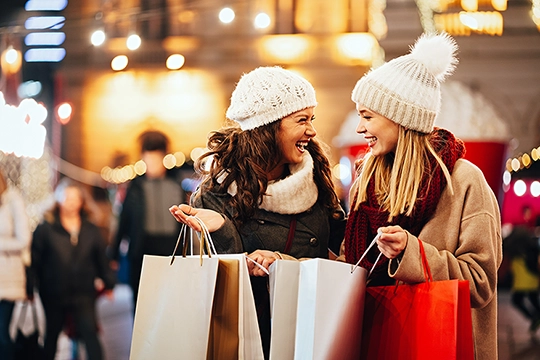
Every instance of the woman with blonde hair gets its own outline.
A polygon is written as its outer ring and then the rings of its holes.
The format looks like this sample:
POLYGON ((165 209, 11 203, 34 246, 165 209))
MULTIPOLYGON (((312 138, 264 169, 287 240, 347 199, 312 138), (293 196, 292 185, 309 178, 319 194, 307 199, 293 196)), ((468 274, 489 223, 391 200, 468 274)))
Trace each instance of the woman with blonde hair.
MULTIPOLYGON (((447 130, 433 127, 436 117, 440 110, 441 95, 440 84, 455 69, 457 45, 447 34, 421 36, 408 54, 397 58, 369 72, 357 82, 352 94, 360 119, 357 130, 367 140, 370 151, 360 164, 358 176, 350 192, 351 208, 340 258, 354 264, 359 260, 374 237, 381 232, 377 245, 384 256, 375 267, 369 285, 388 285, 396 282, 417 283, 425 281, 419 249, 422 242, 434 280, 469 280, 471 299, 476 359, 495 359, 497 355, 497 271, 502 259, 500 214, 497 202, 481 171, 474 165, 463 158, 465 151, 464 143, 447 130)), ((369 253, 360 265, 371 270, 378 255, 375 251, 369 253)))
POLYGON ((0 171, 0 285, 0 352, 2 359, 9 360, 13 359, 14 354, 13 343, 9 334, 9 327, 14 309, 15 301, 26 299, 26 276, 24 254, 29 248, 31 237, 31 231, 22 196, 15 187, 9 186, 2 172, 0 171))

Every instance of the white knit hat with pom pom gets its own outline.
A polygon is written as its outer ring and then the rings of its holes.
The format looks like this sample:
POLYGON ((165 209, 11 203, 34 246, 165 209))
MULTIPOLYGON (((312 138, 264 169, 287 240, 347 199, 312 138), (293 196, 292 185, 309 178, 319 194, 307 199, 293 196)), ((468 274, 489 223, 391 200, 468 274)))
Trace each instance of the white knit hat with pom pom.
POLYGON ((424 133, 430 133, 441 106, 441 96, 440 83, 444 81, 447 76, 451 75, 458 61, 455 55, 458 48, 454 39, 447 34, 432 35, 422 34, 412 47, 409 54, 396 58, 369 72, 357 82, 351 97, 353 101, 407 128, 424 133))

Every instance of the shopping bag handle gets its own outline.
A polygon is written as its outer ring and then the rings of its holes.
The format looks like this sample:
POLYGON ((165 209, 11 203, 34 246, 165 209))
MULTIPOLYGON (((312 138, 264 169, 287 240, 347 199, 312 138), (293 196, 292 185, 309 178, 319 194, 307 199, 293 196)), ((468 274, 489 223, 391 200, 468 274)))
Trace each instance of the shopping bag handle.
MULTIPOLYGON (((383 232, 379 229, 377 232, 377 234, 371 242, 370 244, 364 252, 363 254, 357 262, 351 269, 351 273, 353 273, 367 254, 371 248, 375 245, 382 233, 383 232)), ((368 277, 370 276, 381 257, 382 255, 382 251, 378 256, 375 262, 369 272, 367 276, 368 277)))
POLYGON ((424 248, 423 243, 420 239, 418 239, 419 245, 419 249, 421 257, 423 270, 424 274, 424 277, 427 283, 429 281, 433 282, 433 278, 432 275, 424 248))
MULTIPOLYGON (((199 238, 200 248, 200 262, 202 266, 202 257, 205 248, 209 258, 210 257, 217 254, 214 244, 209 231, 205 223, 201 219, 196 216, 192 216, 199 224, 201 228, 201 234, 199 238)), ((187 237, 187 229, 189 226, 185 224, 182 224, 179 235, 172 254, 170 264, 171 265, 173 264, 175 259, 175 255, 181 241, 183 241, 182 257, 186 257, 188 244, 187 237)), ((192 233, 190 232, 190 239, 191 245, 193 242, 192 233)))

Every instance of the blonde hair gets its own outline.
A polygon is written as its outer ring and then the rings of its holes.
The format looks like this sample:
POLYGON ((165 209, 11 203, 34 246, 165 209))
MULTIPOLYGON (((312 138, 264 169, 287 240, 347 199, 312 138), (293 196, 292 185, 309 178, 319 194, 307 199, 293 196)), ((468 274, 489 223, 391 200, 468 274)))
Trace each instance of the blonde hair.
POLYGON ((352 197, 356 196, 354 209, 358 210, 360 203, 367 201, 367 189, 369 181, 373 177, 375 184, 375 195, 382 211, 389 211, 389 222, 395 217, 402 214, 410 216, 414 210, 414 206, 419 196, 420 187, 424 176, 428 176, 428 188, 430 184, 430 175, 435 169, 430 168, 429 155, 433 156, 442 170, 452 195, 453 189, 449 171, 430 143, 429 138, 430 134, 425 134, 399 126, 398 140, 395 153, 390 153, 383 156, 373 156, 369 152, 360 167, 358 176, 351 190, 352 197))

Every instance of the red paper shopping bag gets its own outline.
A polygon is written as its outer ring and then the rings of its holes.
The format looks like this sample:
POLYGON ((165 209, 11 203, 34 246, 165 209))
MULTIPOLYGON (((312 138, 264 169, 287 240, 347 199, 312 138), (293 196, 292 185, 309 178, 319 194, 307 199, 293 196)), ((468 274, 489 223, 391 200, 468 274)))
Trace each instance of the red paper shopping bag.
POLYGON ((361 350, 361 359, 448 359, 459 360, 474 359, 474 351, 469 286, 468 281, 453 280, 433 281, 421 242, 420 249, 427 281, 423 283, 411 285, 402 284, 394 286, 368 287, 366 291, 361 350))

